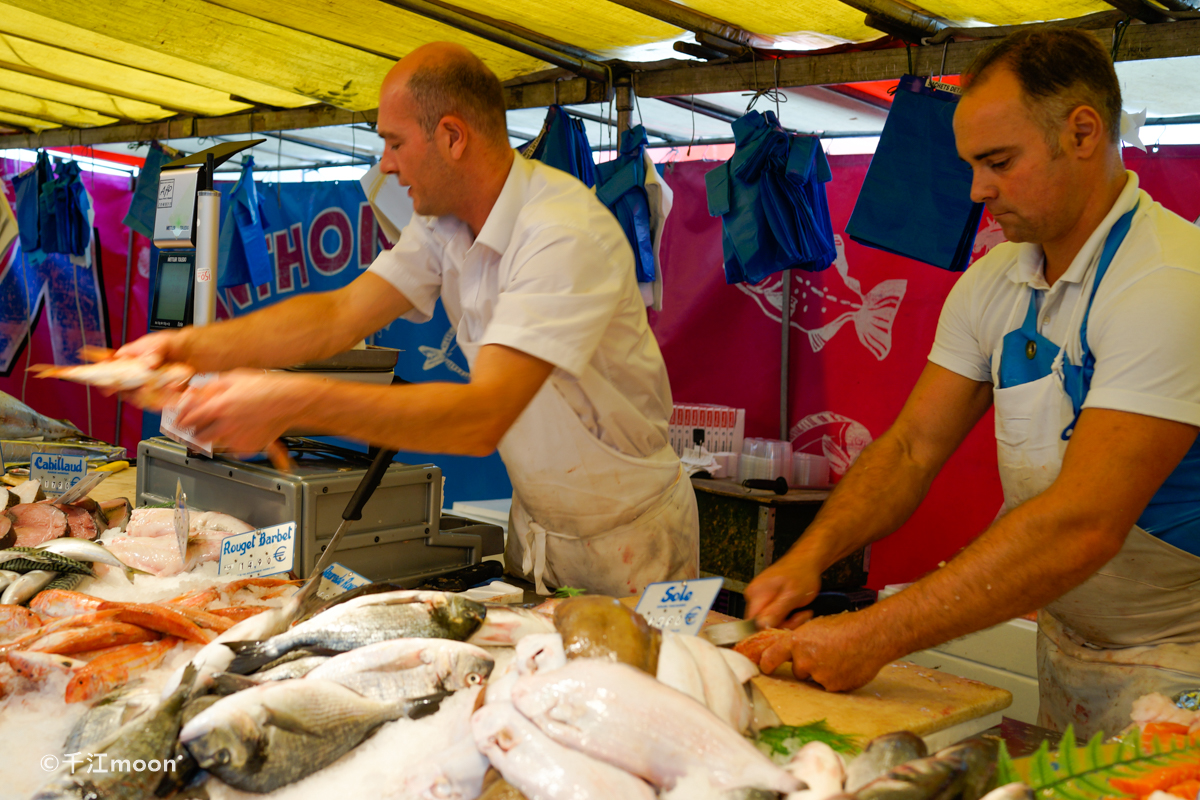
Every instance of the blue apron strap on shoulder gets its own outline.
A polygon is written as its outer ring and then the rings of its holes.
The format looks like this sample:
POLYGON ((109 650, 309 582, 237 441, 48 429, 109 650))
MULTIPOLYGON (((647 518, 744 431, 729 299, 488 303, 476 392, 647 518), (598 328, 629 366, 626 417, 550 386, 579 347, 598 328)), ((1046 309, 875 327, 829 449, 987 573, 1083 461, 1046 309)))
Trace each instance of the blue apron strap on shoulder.
POLYGON ((1105 240, 1081 325, 1081 357, 1079 366, 1064 365, 1064 387, 1072 401, 1074 416, 1071 422, 1063 431, 1061 435, 1063 440, 1069 439, 1078 420, 1095 371, 1095 357, 1088 343, 1087 330, 1091 310, 1098 288, 1116 254, 1129 232, 1133 217, 1139 207, 1137 203, 1133 208, 1120 217, 1110 230, 1105 240))

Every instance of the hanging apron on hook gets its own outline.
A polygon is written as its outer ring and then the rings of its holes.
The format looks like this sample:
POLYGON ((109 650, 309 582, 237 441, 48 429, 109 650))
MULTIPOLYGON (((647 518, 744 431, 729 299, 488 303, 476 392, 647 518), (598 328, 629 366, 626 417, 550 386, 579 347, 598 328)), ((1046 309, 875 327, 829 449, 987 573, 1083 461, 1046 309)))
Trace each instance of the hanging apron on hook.
MULTIPOLYGON (((1086 739, 1099 730, 1112 735, 1129 724, 1132 700, 1153 690, 1169 694, 1200 686, 1200 557, 1171 545, 1158 536, 1168 524, 1200 537, 1200 438, 1134 525, 1119 553, 1082 584, 1046 606, 1038 615, 1039 724, 1059 730, 1072 723, 1078 736, 1086 739)), ((1079 299, 1068 330, 1080 339, 1082 362, 1073 366, 1066 357, 1069 341, 1057 345, 1039 333, 1034 289, 1019 294, 1005 329, 1010 329, 992 355, 995 417, 999 469, 1007 511, 1045 491, 1058 477, 1066 447, 1090 385, 1095 359, 1087 343, 1087 323, 1095 293, 1131 226, 1136 207, 1115 222, 1104 244, 1090 290, 1079 299), (1013 329, 1023 309, 1023 323, 1013 329)))
POLYGON ((262 208, 253 175, 254 157, 246 156, 243 160, 243 171, 227 198, 227 209, 221 226, 218 247, 218 289, 230 288, 249 283, 255 286, 270 283, 274 277, 271 258, 266 246, 262 208))
POLYGON ((596 166, 597 181, 596 188, 597 197, 617 218, 633 250, 637 280, 641 284, 655 281, 656 269, 649 200, 646 187, 647 170, 645 156, 647 139, 644 127, 639 125, 622 133, 619 156, 596 166))
POLYGON ((560 105, 549 106, 543 128, 539 135, 522 150, 522 156, 540 161, 573 175, 589 187, 594 187, 596 183, 595 165, 591 149, 582 122, 572 116, 560 105))

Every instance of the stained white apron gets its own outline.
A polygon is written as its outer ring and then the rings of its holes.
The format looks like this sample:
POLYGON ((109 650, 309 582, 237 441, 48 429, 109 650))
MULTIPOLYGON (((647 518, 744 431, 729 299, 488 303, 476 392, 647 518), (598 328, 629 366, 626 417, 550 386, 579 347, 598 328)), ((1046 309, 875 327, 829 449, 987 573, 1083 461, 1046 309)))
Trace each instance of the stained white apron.
MULTIPOLYGON (((668 446, 646 458, 626 455, 599 440, 584 424, 556 388, 552 374, 498 445, 514 489, 505 556, 507 571, 533 581, 539 594, 549 594, 553 588, 570 587, 586 589, 589 593, 616 596, 639 595, 650 582, 698 578, 699 523, 694 491, 675 452, 668 446)), ((465 339, 464 325, 459 327, 459 345, 472 365, 479 346, 465 339)))
MULTIPOLYGON (((1039 724, 1059 731, 1073 723, 1077 736, 1085 738, 1100 730, 1113 735, 1129 725, 1132 700, 1153 690, 1171 695, 1183 689, 1200 687, 1200 559, 1134 526, 1119 553, 1085 582, 1048 605, 1038 614, 1039 724)), ((1074 405, 1064 387, 1063 370, 1067 342, 1060 345, 1049 374, 1023 384, 999 389, 1003 339, 992 356, 998 465, 1005 501, 1002 514, 1046 490, 1058 476, 1067 444, 1062 435, 1075 419, 1074 405)), ((1079 341, 1082 316, 1090 301, 1081 296, 1068 329, 1074 345, 1079 341)), ((1020 294, 1004 330, 1014 331, 1018 312, 1029 305, 1032 289, 1020 294)), ((1103 278, 1103 262, 1096 280, 1103 278)))

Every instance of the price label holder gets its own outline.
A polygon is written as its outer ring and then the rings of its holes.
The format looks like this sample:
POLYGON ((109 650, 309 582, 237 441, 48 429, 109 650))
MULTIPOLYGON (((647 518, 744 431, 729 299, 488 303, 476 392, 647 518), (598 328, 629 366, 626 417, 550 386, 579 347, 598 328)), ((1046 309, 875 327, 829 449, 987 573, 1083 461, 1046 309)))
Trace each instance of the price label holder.
POLYGON ((36 452, 32 454, 30 468, 30 478, 39 481, 46 494, 56 496, 61 495, 82 479, 88 471, 86 456, 75 456, 52 453, 42 453, 36 452))
POLYGON ((296 523, 291 522, 225 537, 221 542, 219 574, 224 577, 259 577, 283 574, 291 571, 294 566, 296 523))
POLYGON ((696 636, 707 619, 707 615, 723 585, 723 578, 712 577, 683 581, 654 583, 647 586, 635 610, 644 617, 650 625, 661 630, 696 636))
POLYGON ((316 592, 318 596, 325 600, 329 600, 336 596, 351 590, 371 583, 370 579, 346 567, 338 562, 334 562, 324 571, 316 592))

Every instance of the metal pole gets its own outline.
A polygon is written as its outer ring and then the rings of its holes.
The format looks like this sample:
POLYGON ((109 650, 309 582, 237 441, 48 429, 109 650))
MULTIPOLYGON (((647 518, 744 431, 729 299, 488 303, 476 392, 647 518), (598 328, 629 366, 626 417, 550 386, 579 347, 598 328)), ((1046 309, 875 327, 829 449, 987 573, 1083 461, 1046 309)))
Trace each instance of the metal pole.
MULTIPOLYGON (((133 229, 129 229, 127 244, 127 258, 121 329, 118 347, 122 346, 127 342, 128 328, 128 318, 129 314, 135 237, 133 229)), ((118 396, 116 411, 116 419, 114 439, 114 444, 120 447, 120 436, 121 432, 123 403, 119 394, 118 396)), ((136 180, 131 178, 131 189, 136 188, 136 180)))
POLYGON ((780 393, 780 440, 788 441, 790 429, 789 422, 789 374, 791 282, 791 269, 783 270, 781 314, 782 327, 781 346, 780 393))
POLYGON ((197 192, 196 255, 193 324, 199 326, 209 324, 215 320, 220 202, 220 193, 212 189, 215 167, 213 155, 209 153, 203 189, 197 192))

